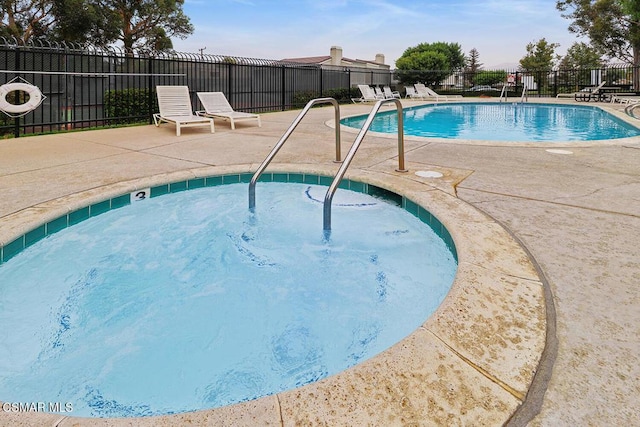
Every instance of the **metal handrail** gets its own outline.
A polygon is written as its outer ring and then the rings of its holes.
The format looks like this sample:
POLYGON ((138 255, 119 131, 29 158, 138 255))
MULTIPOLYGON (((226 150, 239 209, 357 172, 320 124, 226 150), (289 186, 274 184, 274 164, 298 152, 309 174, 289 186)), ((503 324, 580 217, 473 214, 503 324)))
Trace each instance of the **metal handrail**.
POLYGON ((404 140, 403 121, 402 104, 398 99, 392 98, 377 101, 366 120, 344 160, 327 192, 325 196, 323 208, 323 228, 326 234, 330 232, 331 228, 331 205, 333 197, 344 176, 344 175, 363 140, 373 121, 376 114, 383 104, 393 101, 396 105, 398 114, 398 159, 399 165, 396 171, 401 172, 407 172, 404 163, 404 140))
POLYGON ((624 110, 626 114, 634 118, 639 119, 633 114, 633 110, 638 107, 640 106, 640 103, 634 103, 627 106, 626 106, 624 110))
POLYGON ((336 149, 336 158, 335 162, 341 162, 340 131, 340 114, 338 102, 333 98, 318 98, 309 101, 274 147, 267 157, 258 168, 251 180, 249 186, 249 208, 252 212, 255 208, 255 187, 258 180, 266 168, 295 129, 312 106, 321 103, 330 103, 334 106, 335 112, 335 127, 336 149))
POLYGON ((502 103, 503 97, 506 103, 508 101, 507 86, 508 85, 503 85, 500 96, 499 101, 500 103, 501 101, 502 103))
POLYGON ((528 102, 528 98, 527 89, 526 83, 524 86, 523 84, 523 88, 520 102, 522 103, 525 102, 525 98, 527 103, 528 102))

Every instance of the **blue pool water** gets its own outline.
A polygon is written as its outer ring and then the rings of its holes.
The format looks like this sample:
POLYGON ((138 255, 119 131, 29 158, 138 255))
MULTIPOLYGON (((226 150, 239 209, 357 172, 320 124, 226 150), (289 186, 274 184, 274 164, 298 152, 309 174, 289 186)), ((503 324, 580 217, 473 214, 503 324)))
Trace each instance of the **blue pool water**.
POLYGON ((0 402, 58 402, 71 405, 75 416, 120 417, 168 414, 222 406, 294 388, 337 373, 386 349, 419 327, 441 302, 451 286, 457 266, 454 256, 440 237, 416 217, 386 200, 340 189, 333 202, 333 232, 328 242, 322 230, 322 201, 327 187, 302 184, 258 183, 256 214, 247 211, 247 184, 226 185, 187 191, 144 200, 97 216, 42 239, 0 266, 0 402))
MULTIPOLYGON (((597 107, 526 103, 522 104, 502 103, 447 103, 408 108, 404 109, 404 131, 406 135, 458 139, 504 141, 538 142, 585 141, 624 138, 640 135, 640 130, 604 111, 597 107)), ((397 133, 397 114, 394 110, 377 114, 370 129, 376 132, 397 133)), ((347 126, 361 128, 367 116, 342 119, 341 123, 347 126)))

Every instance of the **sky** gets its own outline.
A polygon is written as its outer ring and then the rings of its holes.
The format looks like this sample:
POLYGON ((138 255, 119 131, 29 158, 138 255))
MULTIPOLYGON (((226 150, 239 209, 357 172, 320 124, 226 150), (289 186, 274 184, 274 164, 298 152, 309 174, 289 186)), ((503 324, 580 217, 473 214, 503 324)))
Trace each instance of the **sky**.
POLYGON ((571 20, 563 18, 555 6, 557 0, 429 0, 423 1, 401 0, 272 0, 185 0, 183 9, 195 28, 194 33, 184 40, 173 38, 175 51, 197 53, 202 49, 207 54, 277 60, 287 58, 329 55, 331 46, 341 46, 344 58, 374 60, 377 53, 385 54, 385 63, 394 68, 395 62, 407 48, 423 43, 443 42, 459 43, 466 56, 473 47, 479 52, 479 60, 485 69, 515 66, 526 53, 526 44, 545 38, 548 42, 561 44, 556 53, 563 55, 578 38, 567 30, 571 20))

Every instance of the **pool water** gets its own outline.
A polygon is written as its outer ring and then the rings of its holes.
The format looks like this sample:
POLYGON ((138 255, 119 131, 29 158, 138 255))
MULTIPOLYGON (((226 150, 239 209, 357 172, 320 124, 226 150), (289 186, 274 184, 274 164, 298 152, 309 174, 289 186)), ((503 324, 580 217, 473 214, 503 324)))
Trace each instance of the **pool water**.
POLYGON ((333 202, 333 232, 328 242, 322 230, 322 203, 326 187, 304 184, 258 183, 256 214, 247 211, 247 185, 233 184, 187 191, 144 200, 97 216, 42 239, 0 266, 0 402, 56 402, 72 404, 74 416, 123 417, 168 414, 229 405, 301 386, 339 372, 381 352, 417 329, 443 300, 451 285, 458 265, 441 237, 416 217, 386 200, 340 189, 333 202))
MULTIPOLYGON (((614 139, 640 135, 640 130, 597 107, 526 103, 449 103, 406 108, 404 112, 404 134, 413 136, 476 140, 537 142, 584 141, 614 139)), ((377 114, 370 129, 376 132, 397 133, 397 114, 394 110, 377 114)), ((347 126, 361 128, 367 116, 359 116, 344 119, 340 122, 347 126)))

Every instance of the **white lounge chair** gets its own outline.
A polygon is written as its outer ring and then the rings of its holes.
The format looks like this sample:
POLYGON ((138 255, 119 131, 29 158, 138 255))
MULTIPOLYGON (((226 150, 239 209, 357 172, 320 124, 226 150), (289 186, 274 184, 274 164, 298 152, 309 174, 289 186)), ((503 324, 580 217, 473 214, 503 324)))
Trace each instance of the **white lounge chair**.
POLYGON ((235 122, 243 120, 257 120, 258 126, 261 127, 261 119, 258 114, 236 111, 232 108, 223 92, 198 92, 197 95, 201 102, 204 110, 195 112, 200 116, 214 118, 218 118, 230 121, 231 129, 235 129, 235 122))
POLYGON ((603 81, 596 87, 591 90, 577 92, 574 96, 574 101, 582 101, 587 102, 592 100, 597 101, 609 101, 609 98, 604 93, 602 89, 606 82, 607 81, 603 81))
POLYGON ((405 86, 405 90, 406 94, 405 93, 405 98, 419 99, 420 97, 417 92, 414 86, 405 86))
POLYGON ((556 94, 556 98, 572 98, 577 101, 589 101, 592 96, 597 97, 600 93, 601 88, 606 84, 606 81, 602 81, 598 86, 592 87, 587 87, 577 92, 556 94))
POLYGON ((427 93, 430 96, 437 98, 443 98, 446 100, 450 100, 456 98, 462 98, 462 95, 443 95, 439 94, 432 89, 426 86, 425 85, 425 89, 427 93))
POLYGON ((433 99, 438 100, 438 97, 434 97, 428 93, 427 89, 425 85, 421 83, 420 83, 413 84, 417 94, 417 96, 421 99, 433 99))
POLYGON ((400 93, 397 91, 392 91, 390 87, 388 86, 384 86, 383 88, 383 92, 384 96, 386 99, 390 99, 394 98, 399 99, 401 98, 400 93))
POLYGON ((210 126, 211 133, 215 133, 213 119, 199 116, 193 113, 189 91, 187 86, 157 86, 156 89, 158 104, 160 112, 153 115, 155 125, 158 126, 163 122, 174 123, 176 126, 176 135, 181 136, 181 127, 206 126, 210 126))
MULTIPOLYGON (((446 95, 441 95, 437 93, 425 85, 421 83, 416 83, 414 86, 418 95, 421 99, 430 100, 434 100, 438 101, 442 100, 449 101, 450 97, 446 95)), ((455 96, 451 96, 451 98, 455 97, 459 98, 462 96, 459 95, 455 96)))
POLYGON ((380 97, 376 95, 374 89, 367 85, 357 85, 362 95, 362 98, 352 98, 352 102, 356 103, 359 102, 363 103, 366 102, 376 102, 381 99, 384 99, 384 97, 380 97))
POLYGON ((619 103, 623 105, 628 104, 635 104, 640 103, 640 98, 636 97, 632 95, 616 94, 615 94, 611 96, 611 103, 619 103))

